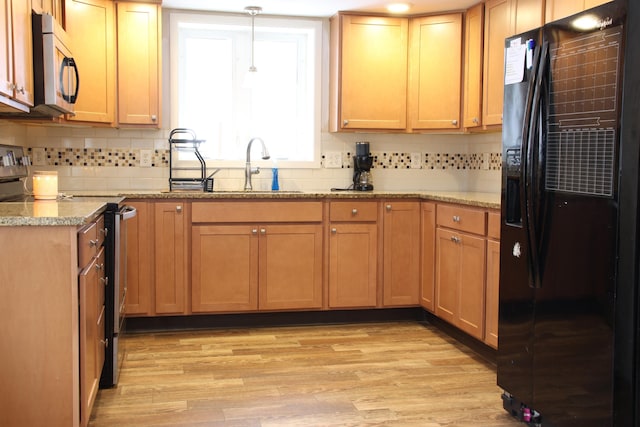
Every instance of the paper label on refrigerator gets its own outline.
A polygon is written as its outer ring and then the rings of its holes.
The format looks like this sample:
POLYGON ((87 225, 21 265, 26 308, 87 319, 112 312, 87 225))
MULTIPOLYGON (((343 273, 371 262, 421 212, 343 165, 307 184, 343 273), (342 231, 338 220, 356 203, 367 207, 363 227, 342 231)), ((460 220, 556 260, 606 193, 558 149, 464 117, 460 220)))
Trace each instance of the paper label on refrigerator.
POLYGON ((526 45, 521 43, 520 39, 511 40, 510 46, 506 48, 505 57, 505 85, 520 83, 524 81, 524 76, 526 53, 527 50, 526 45))

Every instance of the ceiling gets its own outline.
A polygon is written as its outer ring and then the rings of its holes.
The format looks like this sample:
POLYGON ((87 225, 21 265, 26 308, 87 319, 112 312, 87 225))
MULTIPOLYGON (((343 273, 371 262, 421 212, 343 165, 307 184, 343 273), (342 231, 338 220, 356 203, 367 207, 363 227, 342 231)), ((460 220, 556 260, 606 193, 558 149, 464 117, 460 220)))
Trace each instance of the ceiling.
MULTIPOLYGON (((239 12, 244 13, 245 6, 259 6, 263 9, 262 14, 269 15, 329 17, 340 11, 352 11, 374 13, 386 13, 386 4, 399 0, 270 0, 163 0, 162 8, 201 10, 228 12, 239 12)), ((479 2, 479 0, 408 0, 412 7, 407 14, 419 14, 458 10, 463 10, 479 2)))

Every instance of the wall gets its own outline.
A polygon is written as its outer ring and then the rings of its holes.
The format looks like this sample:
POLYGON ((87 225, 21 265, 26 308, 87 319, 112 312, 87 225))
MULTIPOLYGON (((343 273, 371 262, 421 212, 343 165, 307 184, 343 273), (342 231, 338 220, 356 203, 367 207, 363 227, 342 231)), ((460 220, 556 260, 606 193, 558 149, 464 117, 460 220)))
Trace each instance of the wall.
MULTIPOLYGON (((463 135, 347 134, 322 133, 322 154, 339 152, 343 162, 342 168, 327 168, 325 162, 320 169, 281 169, 279 173, 281 190, 327 190, 334 187, 345 188, 350 185, 352 172, 351 157, 356 141, 369 141, 375 160, 372 175, 375 188, 382 190, 430 190, 500 192, 500 133, 463 135), (410 168, 410 153, 420 153, 422 158, 419 169, 410 168)), ((28 146, 34 165, 32 169, 59 171, 59 189, 66 192, 94 190, 125 191, 160 191, 168 189, 168 130, 128 130, 124 129, 26 125, 0 120, 0 144, 28 146), (139 155, 141 150, 154 150, 153 167, 140 167, 139 155)), ((223 169, 215 175, 215 189, 236 190, 242 189, 244 184, 244 168, 223 169)), ((262 173, 253 177, 253 188, 259 190, 270 189, 271 179, 270 162, 256 163, 262 166, 262 173)))

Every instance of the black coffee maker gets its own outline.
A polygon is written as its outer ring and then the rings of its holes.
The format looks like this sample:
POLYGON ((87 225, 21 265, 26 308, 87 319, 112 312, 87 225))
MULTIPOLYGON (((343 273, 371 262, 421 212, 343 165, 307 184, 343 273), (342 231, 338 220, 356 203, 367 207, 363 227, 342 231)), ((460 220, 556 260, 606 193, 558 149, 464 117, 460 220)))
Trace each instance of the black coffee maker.
POLYGON ((369 148, 369 142, 356 142, 356 153, 354 157, 353 156, 354 162, 353 189, 359 191, 372 191, 374 187, 373 186, 370 171, 373 164, 373 158, 370 153, 369 148))

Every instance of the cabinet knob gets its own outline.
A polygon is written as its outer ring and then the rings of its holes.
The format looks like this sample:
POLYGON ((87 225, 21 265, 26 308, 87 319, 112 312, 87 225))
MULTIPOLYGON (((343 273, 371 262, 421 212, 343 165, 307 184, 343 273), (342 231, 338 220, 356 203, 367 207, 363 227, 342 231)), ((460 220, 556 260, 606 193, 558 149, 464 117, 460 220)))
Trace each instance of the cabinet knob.
POLYGON ((352 208, 352 214, 353 216, 357 215, 358 211, 358 210, 354 208, 353 210, 352 208))
POLYGON ((19 92, 21 94, 25 94, 25 89, 22 85, 21 87, 17 88, 17 92, 19 92))
POLYGON ((89 240, 89 247, 96 247, 98 242, 97 240, 89 240))
POLYGON ((460 243, 461 241, 461 239, 459 237, 455 236, 451 236, 451 241, 455 243, 460 243))
POLYGON ((455 119, 451 121, 452 125, 457 126, 458 124, 458 120, 455 119))
POLYGON ((258 230, 254 228, 251 232, 252 232, 252 234, 256 235, 258 231, 258 230))
POLYGON ((460 221, 460 217, 456 215, 455 214, 452 218, 453 221, 457 223, 461 222, 460 221))
POLYGON ((265 228, 261 228, 260 231, 260 233, 264 235, 265 233, 266 235, 266 230, 265 228))
POLYGON ((387 212, 390 212, 392 210, 392 206, 389 204, 388 203, 385 207, 387 212))
POLYGON ((182 213, 182 205, 178 205, 177 207, 176 205, 176 212, 178 213, 182 213))
POLYGON ((103 266, 105 265, 101 264, 96 263, 95 265, 95 269, 99 271, 103 269, 105 267, 103 266))
POLYGON ((476 117, 474 117, 472 121, 474 122, 472 123, 479 124, 479 119, 476 117))
POLYGON ((331 231, 332 234, 337 234, 337 230, 336 228, 332 228, 331 231))
POLYGON ((348 126, 349 122, 349 120, 343 120, 343 126, 346 126, 344 127, 348 126))
POLYGON ((155 115, 151 115, 151 120, 154 122, 158 121, 157 120, 157 116, 155 115))

